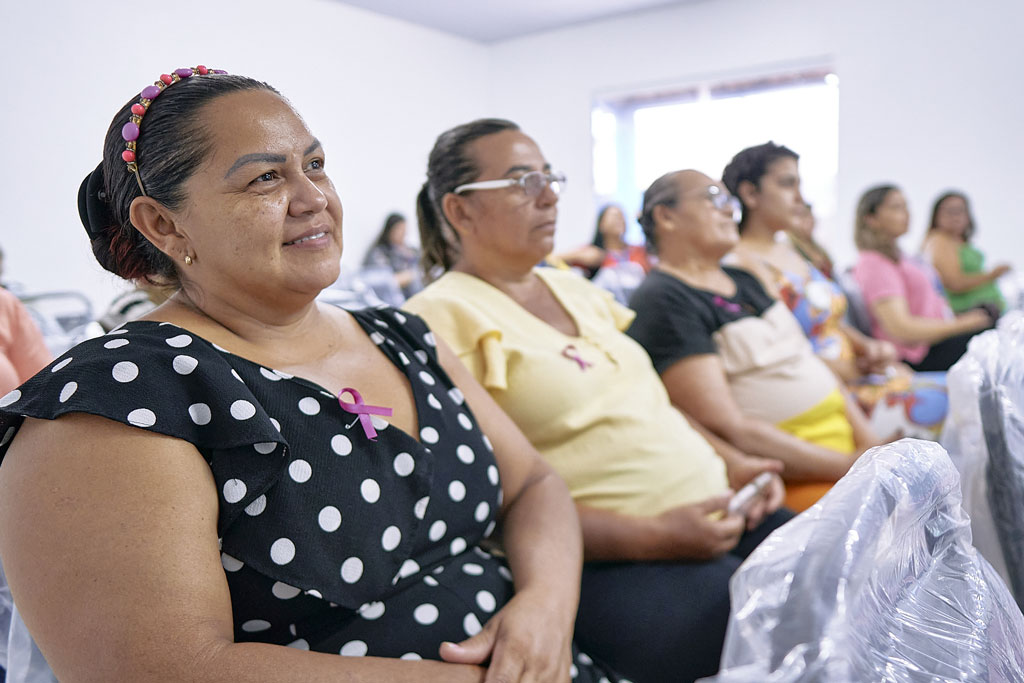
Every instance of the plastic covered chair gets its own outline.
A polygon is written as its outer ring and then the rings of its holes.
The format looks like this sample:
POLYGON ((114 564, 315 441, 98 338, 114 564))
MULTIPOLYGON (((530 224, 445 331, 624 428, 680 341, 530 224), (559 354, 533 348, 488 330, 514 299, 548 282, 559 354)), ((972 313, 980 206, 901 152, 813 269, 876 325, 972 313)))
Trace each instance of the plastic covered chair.
POLYGON ((732 608, 720 673, 709 681, 720 683, 789 683, 818 681, 830 683, 891 682, 1024 682, 1024 618, 997 573, 971 545, 970 521, 962 510, 959 477, 950 459, 937 443, 907 439, 871 450, 813 507, 770 535, 736 572, 731 583, 732 608))
POLYGON ((342 273, 338 280, 328 288, 321 291, 317 298, 320 301, 350 310, 358 310, 389 305, 377 296, 373 288, 356 274, 342 273))
POLYGON ((627 305, 632 294, 639 286, 646 276, 643 266, 637 263, 629 261, 624 261, 612 265, 602 266, 592 278, 592 282, 603 289, 612 293, 616 300, 623 305, 627 305))
POLYGON ((1024 313, 1014 312, 1003 316, 996 329, 977 335, 972 339, 964 356, 948 372, 950 410, 941 440, 961 475, 965 511, 970 515, 976 546, 1007 582, 1019 605, 1024 605, 1024 411, 1024 313))
POLYGON ((77 343, 104 333, 102 327, 93 320, 91 303, 85 295, 79 292, 67 291, 56 291, 31 294, 19 294, 19 298, 40 329, 47 347, 53 356, 59 356, 77 343))

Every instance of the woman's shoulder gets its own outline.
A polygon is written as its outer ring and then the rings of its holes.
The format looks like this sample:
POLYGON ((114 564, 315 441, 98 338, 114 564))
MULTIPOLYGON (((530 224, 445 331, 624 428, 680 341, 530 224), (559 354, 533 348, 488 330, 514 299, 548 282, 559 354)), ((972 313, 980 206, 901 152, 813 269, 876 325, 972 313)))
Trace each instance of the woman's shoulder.
POLYGON ((550 287, 563 291, 577 293, 586 296, 604 297, 606 291, 578 273, 571 270, 546 267, 535 268, 534 272, 550 287))
POLYGON ((416 314, 430 321, 439 311, 466 316, 479 315, 501 303, 501 293, 492 286, 480 279, 464 273, 449 271, 429 284, 402 304, 402 310, 416 314))
POLYGON ((753 291, 762 294, 767 295, 765 290, 759 278, 747 268, 734 265, 727 265, 722 268, 742 291, 753 291))
POLYGON ((489 336, 501 337, 505 319, 503 313, 510 304, 510 300, 489 284, 465 273, 449 272, 404 302, 402 311, 420 317, 450 345, 457 354, 462 354, 474 349, 482 338, 489 336))
POLYGON ((0 412, 6 423, 25 417, 53 419, 72 413, 92 414, 131 426, 183 439, 199 447, 228 447, 244 443, 282 441, 262 404, 249 388, 259 375, 280 380, 282 376, 231 354, 191 332, 171 324, 148 321, 133 321, 101 337, 87 340, 72 348, 18 388, 0 399, 0 412))
POLYGON ((860 279, 881 275, 893 275, 898 273, 900 265, 907 260, 901 252, 899 261, 893 261, 890 257, 875 250, 861 249, 853 268, 854 275, 860 279))

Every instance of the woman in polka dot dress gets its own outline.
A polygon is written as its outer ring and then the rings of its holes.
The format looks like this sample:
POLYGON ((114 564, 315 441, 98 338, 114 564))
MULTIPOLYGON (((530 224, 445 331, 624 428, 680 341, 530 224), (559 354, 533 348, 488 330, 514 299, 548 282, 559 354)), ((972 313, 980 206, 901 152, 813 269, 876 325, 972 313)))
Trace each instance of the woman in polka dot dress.
POLYGON ((181 285, 168 302, 144 318, 74 348, 0 401, 0 555, 20 611, 60 680, 134 681, 570 681, 614 680, 570 645, 581 561, 579 526, 565 486, 421 319, 386 308, 351 314, 315 303, 314 296, 337 278, 341 248, 341 205, 324 168, 324 152, 289 103, 264 83, 198 68, 178 70, 164 90, 122 108, 107 134, 103 164, 83 182, 79 207, 99 262, 117 274, 181 285), (481 547, 498 527, 509 565, 481 547))

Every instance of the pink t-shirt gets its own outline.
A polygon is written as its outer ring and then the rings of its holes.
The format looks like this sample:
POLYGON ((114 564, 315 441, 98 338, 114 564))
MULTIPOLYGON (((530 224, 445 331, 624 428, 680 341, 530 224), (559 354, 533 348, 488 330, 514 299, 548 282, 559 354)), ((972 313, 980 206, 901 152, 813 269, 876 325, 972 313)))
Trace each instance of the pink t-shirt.
MULTIPOLYGON (((900 297, 906 299, 910 314, 918 317, 934 319, 948 319, 953 316, 945 298, 938 288, 937 279, 926 265, 919 261, 901 254, 899 262, 895 263, 885 255, 874 251, 865 250, 860 252, 859 259, 853 270, 853 275, 861 290, 865 302, 870 312, 875 302, 892 297, 900 297)), ((903 359, 913 363, 920 362, 927 354, 929 346, 923 343, 908 345, 899 342, 883 331, 873 312, 871 316, 872 333, 875 338, 889 340, 894 344, 903 359)))
POLYGON ((0 396, 3 396, 21 384, 49 363, 52 358, 45 344, 39 329, 26 309, 16 297, 5 289, 0 288, 0 396))

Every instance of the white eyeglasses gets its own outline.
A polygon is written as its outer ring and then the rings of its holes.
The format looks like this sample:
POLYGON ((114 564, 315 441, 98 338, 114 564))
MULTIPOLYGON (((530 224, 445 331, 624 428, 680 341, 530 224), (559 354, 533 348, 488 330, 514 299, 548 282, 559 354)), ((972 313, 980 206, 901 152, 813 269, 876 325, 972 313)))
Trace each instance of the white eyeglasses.
POLYGON ((559 195, 563 186, 566 182, 565 174, 557 172, 531 171, 518 178, 512 178, 480 181, 461 185, 454 189, 452 193, 459 194, 467 191, 476 190, 501 189, 509 187, 518 186, 531 198, 536 198, 549 186, 555 195, 559 195))

